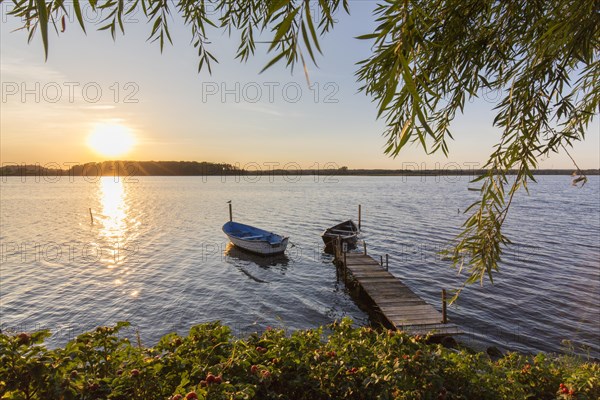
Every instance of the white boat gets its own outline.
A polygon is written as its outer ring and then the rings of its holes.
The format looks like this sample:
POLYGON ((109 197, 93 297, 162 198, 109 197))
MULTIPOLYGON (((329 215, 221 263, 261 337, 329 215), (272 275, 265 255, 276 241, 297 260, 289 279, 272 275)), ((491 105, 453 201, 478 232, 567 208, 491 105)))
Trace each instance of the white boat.
POLYGON ((258 228, 240 223, 229 221, 223 225, 223 231, 228 237, 233 244, 245 250, 262 255, 273 255, 283 253, 286 249, 289 238, 258 228))

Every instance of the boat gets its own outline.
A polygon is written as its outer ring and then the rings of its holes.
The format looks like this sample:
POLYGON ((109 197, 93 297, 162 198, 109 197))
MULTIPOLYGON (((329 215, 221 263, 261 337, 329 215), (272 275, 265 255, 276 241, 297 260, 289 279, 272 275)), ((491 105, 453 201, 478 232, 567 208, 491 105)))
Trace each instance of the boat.
POLYGON ((341 239, 342 244, 346 243, 349 249, 356 247, 359 230, 358 226, 351 220, 346 221, 331 227, 324 231, 321 236, 324 243, 326 252, 331 252, 338 237, 341 239))
POLYGON ((228 237, 232 243, 240 248, 253 253, 263 255, 274 255, 284 253, 288 243, 289 238, 255 227, 236 222, 230 221, 223 225, 223 231, 228 237))

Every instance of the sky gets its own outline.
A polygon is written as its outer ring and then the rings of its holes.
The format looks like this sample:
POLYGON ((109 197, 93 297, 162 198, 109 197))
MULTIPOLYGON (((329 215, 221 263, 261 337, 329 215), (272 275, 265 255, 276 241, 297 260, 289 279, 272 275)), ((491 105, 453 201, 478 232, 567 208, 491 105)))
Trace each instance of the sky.
MULTIPOLYGON (((89 26, 85 35, 74 20, 68 21, 65 33, 51 32, 49 54, 46 62, 39 34, 28 44, 25 30, 15 31, 22 22, 7 14, 12 5, 1 3, 0 59, 2 94, 0 113, 0 157, 3 165, 14 163, 58 165, 115 159, 225 162, 241 166, 287 164, 313 169, 333 167, 403 169, 456 169, 483 166, 501 132, 493 126, 492 95, 469 102, 463 115, 458 115, 451 127, 455 140, 450 141, 450 156, 425 154, 421 148, 415 146, 405 149, 395 159, 385 155, 384 122, 376 119, 376 106, 359 88, 355 75, 357 62, 368 57, 371 51, 369 43, 354 37, 373 31, 374 21, 371 12, 374 1, 350 1, 351 15, 338 14, 338 25, 320 41, 323 55, 317 57, 318 67, 309 64, 310 88, 300 67, 292 73, 279 64, 260 74, 261 70, 271 58, 265 44, 257 44, 256 55, 245 64, 234 59, 238 41, 222 31, 211 31, 211 49, 219 60, 211 73, 197 71, 198 54, 191 44, 191 31, 174 15, 170 25, 174 45, 166 44, 162 55, 157 44, 146 41, 151 27, 139 14, 125 19, 125 33, 114 41, 107 31, 97 32, 90 26, 102 16, 84 7, 84 18, 89 26), (105 148, 107 143, 122 143, 124 137, 129 138, 131 147, 122 154, 113 155, 105 148)), ((570 152, 581 168, 600 168, 600 126, 597 118, 588 130, 586 141, 575 146, 570 152)), ((574 168, 567 154, 559 154, 542 161, 541 168, 574 168)))

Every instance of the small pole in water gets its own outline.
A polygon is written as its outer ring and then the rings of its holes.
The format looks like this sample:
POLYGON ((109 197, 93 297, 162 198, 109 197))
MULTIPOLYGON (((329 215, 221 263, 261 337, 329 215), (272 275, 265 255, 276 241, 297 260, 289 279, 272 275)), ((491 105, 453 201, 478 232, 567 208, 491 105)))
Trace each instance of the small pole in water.
POLYGON ((383 265, 383 257, 384 256, 380 255, 380 264, 383 268, 384 263, 383 265))
POLYGON ((386 254, 386 271, 389 270, 389 254, 386 254))
POLYGON ((358 208, 358 227, 360 231, 361 228, 361 206, 359 203, 358 208))
POLYGON ((229 213, 230 223, 232 220, 232 205, 231 201, 232 200, 228 201, 229 209, 229 213))
POLYGON ((90 208, 89 207, 89 211, 91 223, 93 225, 94 222, 93 217, 92 209, 90 208))
POLYGON ((363 239, 363 245, 364 255, 367 255, 367 245, 365 241, 363 239))
POLYGON ((447 307, 446 294, 446 290, 444 289, 442 289, 442 323, 445 324, 447 323, 447 307))

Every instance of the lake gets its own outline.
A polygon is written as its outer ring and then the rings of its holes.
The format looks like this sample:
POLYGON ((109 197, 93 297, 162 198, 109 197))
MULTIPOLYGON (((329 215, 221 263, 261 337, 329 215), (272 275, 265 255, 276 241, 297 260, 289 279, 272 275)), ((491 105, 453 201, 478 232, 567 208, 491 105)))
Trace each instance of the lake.
MULTIPOLYGON (((337 277, 331 256, 323 253, 320 235, 324 229, 340 221, 357 217, 357 205, 362 204, 362 236, 371 255, 390 254, 390 272, 400 278, 416 293, 440 310, 440 290, 457 288, 464 281, 438 254, 459 231, 465 216, 462 212, 478 195, 469 190, 468 177, 354 177, 294 176, 200 177, 74 178, 65 176, 48 179, 37 177, 4 177, 1 186, 1 212, 0 325, 5 332, 51 328, 50 345, 58 345, 84 331, 121 320, 129 320, 148 346, 172 330, 184 334, 192 325, 218 319, 231 326, 237 335, 264 329, 269 326, 293 329, 317 327, 348 315, 358 324, 369 324, 369 316, 357 306, 337 277), (230 246, 220 227, 228 220, 228 201, 232 200, 234 220, 290 236, 291 243, 284 258, 265 259, 250 256, 230 246), (89 207, 95 223, 90 222, 89 207)), ((582 189, 571 186, 570 176, 540 176, 530 187, 531 195, 519 194, 505 223, 506 233, 514 244, 507 249, 493 284, 474 285, 464 290, 456 306, 449 307, 448 317, 465 331, 463 342, 529 352, 566 350, 562 340, 569 340, 578 351, 600 356, 600 180, 594 175, 582 189)))

